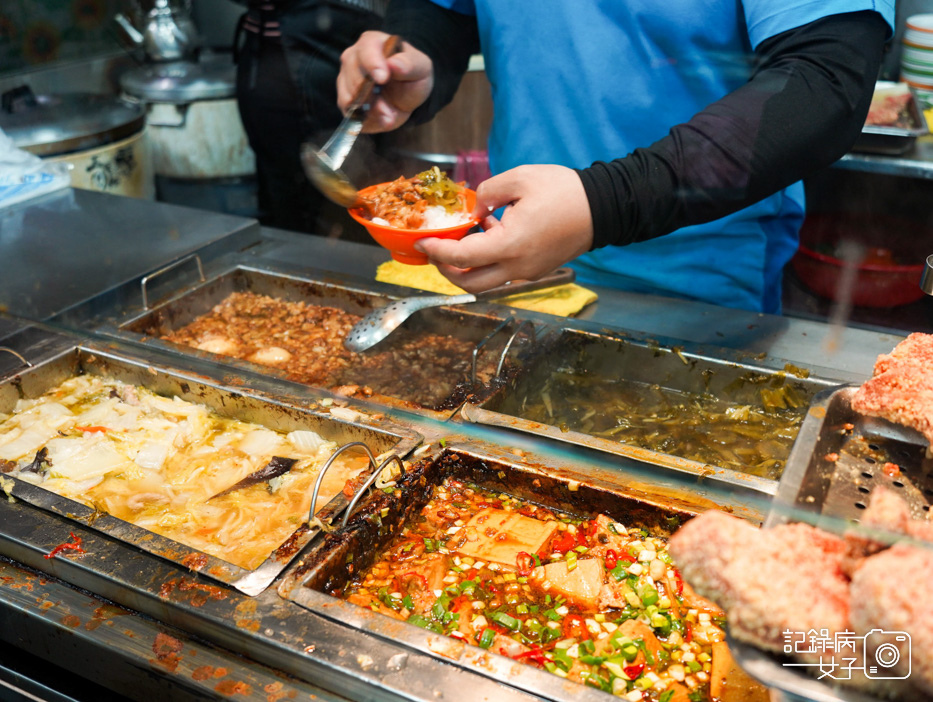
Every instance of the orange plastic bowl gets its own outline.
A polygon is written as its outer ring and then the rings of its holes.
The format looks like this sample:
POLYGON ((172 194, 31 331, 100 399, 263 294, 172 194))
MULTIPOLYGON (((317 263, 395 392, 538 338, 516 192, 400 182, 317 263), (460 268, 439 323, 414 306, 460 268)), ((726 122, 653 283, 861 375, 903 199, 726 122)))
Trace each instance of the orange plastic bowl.
MULTIPOLYGON (((427 238, 462 239, 478 222, 475 218, 456 226, 439 229, 403 229, 374 223, 366 218, 364 208, 353 208, 348 210, 351 217, 365 227, 374 240, 387 249, 394 260, 411 265, 424 265, 428 263, 428 257, 414 249, 414 243, 420 239, 427 238)), ((465 188, 466 209, 471 210, 475 204, 476 192, 465 188)), ((377 184, 360 190, 360 196, 365 198, 376 189, 387 184, 377 184)))

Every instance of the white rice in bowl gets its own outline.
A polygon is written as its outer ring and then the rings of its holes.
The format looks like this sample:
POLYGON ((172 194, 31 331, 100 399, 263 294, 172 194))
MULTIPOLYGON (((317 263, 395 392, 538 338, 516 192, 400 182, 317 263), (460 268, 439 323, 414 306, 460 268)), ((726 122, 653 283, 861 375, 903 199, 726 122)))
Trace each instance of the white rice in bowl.
MULTIPOLYGON (((459 225, 465 223, 470 220, 470 215, 467 211, 453 212, 448 212, 443 206, 438 205, 428 207, 424 212, 424 221, 418 230, 428 230, 443 229, 459 225)), ((386 220, 380 217, 373 217, 371 221, 376 224, 384 226, 393 226, 386 220)))

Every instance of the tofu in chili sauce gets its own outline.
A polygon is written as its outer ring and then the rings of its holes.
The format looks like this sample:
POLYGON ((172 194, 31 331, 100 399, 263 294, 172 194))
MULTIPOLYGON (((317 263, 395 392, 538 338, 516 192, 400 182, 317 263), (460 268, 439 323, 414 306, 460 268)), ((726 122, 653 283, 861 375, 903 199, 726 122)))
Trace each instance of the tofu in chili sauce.
MULTIPOLYGON (((599 515, 594 519, 582 519, 450 478, 434 489, 433 497, 375 559, 374 563, 334 593, 353 603, 463 641, 624 698, 668 702, 717 699, 729 700, 722 670, 733 670, 724 642, 721 611, 685 586, 667 552, 666 540, 599 515)), ((768 699, 765 689, 743 683, 740 700, 768 699)))

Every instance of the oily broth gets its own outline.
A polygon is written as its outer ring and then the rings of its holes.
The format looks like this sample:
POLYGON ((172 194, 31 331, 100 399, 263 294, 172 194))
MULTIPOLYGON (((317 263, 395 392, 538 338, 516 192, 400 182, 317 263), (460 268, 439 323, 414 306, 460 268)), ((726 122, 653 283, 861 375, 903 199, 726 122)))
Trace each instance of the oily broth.
POLYGON ((501 411, 532 421, 548 424, 609 440, 767 478, 777 479, 781 473, 806 412, 806 401, 788 385, 777 388, 761 387, 759 404, 741 404, 708 394, 683 392, 656 385, 563 369, 552 373, 542 385, 529 388, 504 402, 501 411))

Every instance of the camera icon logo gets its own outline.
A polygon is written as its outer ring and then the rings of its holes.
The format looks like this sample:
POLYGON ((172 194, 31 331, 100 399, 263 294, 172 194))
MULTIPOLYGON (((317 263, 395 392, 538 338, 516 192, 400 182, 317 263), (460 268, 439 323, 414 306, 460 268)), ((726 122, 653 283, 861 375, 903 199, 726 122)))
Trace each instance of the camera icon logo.
POLYGON ((911 639, 908 633, 901 631, 888 631, 880 629, 873 629, 866 633, 863 639, 863 649, 864 673, 867 678, 876 679, 907 679, 911 673, 911 639))

